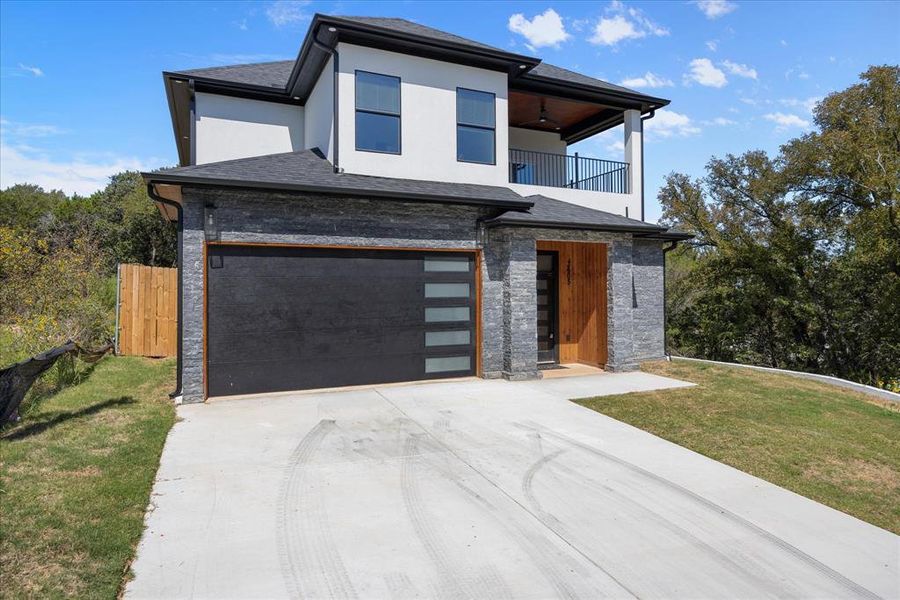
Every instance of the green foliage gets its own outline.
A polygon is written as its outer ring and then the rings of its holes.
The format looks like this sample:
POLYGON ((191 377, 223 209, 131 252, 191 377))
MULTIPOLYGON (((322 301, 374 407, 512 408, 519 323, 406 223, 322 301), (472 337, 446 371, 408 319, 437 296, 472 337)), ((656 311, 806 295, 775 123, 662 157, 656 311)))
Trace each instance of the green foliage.
POLYGON ((174 266, 176 261, 175 227, 163 219, 147 194, 145 184, 138 172, 124 172, 112 176, 107 187, 88 197, 74 196, 70 198, 58 191, 45 192, 42 188, 32 185, 17 185, 0 191, 0 226, 26 232, 54 247, 72 247, 78 240, 92 244, 98 248, 99 270, 108 275, 114 274, 117 263, 132 263, 156 266, 174 266))
POLYGON ((152 360, 135 357, 108 357, 101 360, 84 380, 43 401, 25 420, 5 430, 0 437, 0 507, 0 564, 2 568, 1 598, 116 598, 143 529, 143 520, 165 438, 177 415, 165 392, 171 389, 175 365, 173 360, 152 360))
POLYGON ((890 388, 900 387, 900 232, 897 214, 900 202, 900 67, 873 67, 861 76, 864 82, 825 98, 816 109, 817 131, 788 142, 774 159, 759 150, 709 161, 706 178, 694 181, 682 174, 670 174, 660 194, 664 221, 697 234, 694 242, 670 254, 668 310, 672 350, 690 356, 767 365, 828 374, 890 388))
MULTIPOLYGON (((2 366, 52 348, 72 339, 87 347, 102 345, 113 337, 116 289, 115 272, 117 263, 135 263, 170 267, 176 262, 175 227, 163 219, 147 195, 144 183, 138 172, 125 172, 113 176, 106 188, 88 197, 68 197, 60 191, 46 192, 36 185, 15 185, 0 192, 0 337, 2 366)), ((26 409, 34 400, 77 380, 85 374, 85 367, 65 357, 34 388, 25 405, 26 409)))

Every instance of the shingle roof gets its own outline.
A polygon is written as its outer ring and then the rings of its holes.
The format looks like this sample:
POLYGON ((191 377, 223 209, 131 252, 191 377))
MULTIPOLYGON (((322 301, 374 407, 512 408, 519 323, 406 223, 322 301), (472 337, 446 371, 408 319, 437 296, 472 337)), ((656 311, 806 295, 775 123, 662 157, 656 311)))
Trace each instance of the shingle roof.
POLYGON ((557 66, 542 62, 528 72, 526 77, 537 77, 543 79, 548 79, 606 90, 610 90, 632 94, 643 95, 639 92, 595 78, 591 77, 557 66))
POLYGON ((651 233, 664 232, 667 228, 615 214, 569 203, 539 195, 532 195, 524 199, 533 203, 533 207, 525 211, 508 212, 488 221, 488 226, 510 225, 521 226, 603 230, 604 231, 642 232, 651 233))
POLYGON ((334 172, 332 165, 315 150, 299 151, 167 169, 141 174, 149 182, 183 184, 193 184, 315 193, 466 204, 478 204, 510 208, 527 208, 532 203, 507 187, 484 185, 404 179, 334 172))
MULTIPOLYGON (((285 89, 296 61, 292 60, 213 67, 176 71, 175 73, 232 83, 258 86, 276 89, 285 89)), ((447 32, 400 18, 355 16, 334 17, 340 20, 426 38, 467 46, 473 49, 507 53, 508 51, 447 32)), ((641 94, 639 92, 560 67, 542 62, 529 71, 527 77, 545 79, 591 87, 602 90, 609 90, 634 94, 641 94)))
POLYGON ((338 16, 339 19, 391 30, 396 32, 420 36, 442 41, 469 46, 473 48, 498 52, 508 53, 509 51, 485 44, 463 37, 401 18, 374 17, 358 16, 338 16))
POLYGON ((286 86, 295 62, 294 60, 213 67, 178 71, 176 73, 232 83, 265 87, 284 90, 286 86))

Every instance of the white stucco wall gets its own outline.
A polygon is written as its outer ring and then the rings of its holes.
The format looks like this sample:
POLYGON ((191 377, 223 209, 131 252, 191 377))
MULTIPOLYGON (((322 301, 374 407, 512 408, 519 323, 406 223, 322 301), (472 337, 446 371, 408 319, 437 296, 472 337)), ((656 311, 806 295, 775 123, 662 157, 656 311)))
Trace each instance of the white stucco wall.
POLYGON ((560 137, 558 133, 543 131, 539 131, 513 127, 509 127, 508 135, 509 141, 509 148, 523 150, 544 152, 558 154, 566 154, 567 144, 560 137))
POLYGON ((338 47, 340 55, 339 166, 347 172, 402 178, 505 185, 508 179, 508 137, 507 74, 342 43, 338 47), (356 151, 355 144, 355 70, 360 70, 399 77, 401 81, 401 155, 356 151), (487 165, 458 162, 456 155, 456 87, 494 93, 496 97, 496 165, 487 165))
POLYGON ((333 58, 329 58, 305 104, 305 120, 306 118, 304 148, 318 148, 326 155, 329 160, 333 160, 333 97, 333 58))
POLYGON ((299 150, 304 147, 304 108, 299 106, 238 98, 198 92, 195 96, 196 157, 197 164, 299 150))

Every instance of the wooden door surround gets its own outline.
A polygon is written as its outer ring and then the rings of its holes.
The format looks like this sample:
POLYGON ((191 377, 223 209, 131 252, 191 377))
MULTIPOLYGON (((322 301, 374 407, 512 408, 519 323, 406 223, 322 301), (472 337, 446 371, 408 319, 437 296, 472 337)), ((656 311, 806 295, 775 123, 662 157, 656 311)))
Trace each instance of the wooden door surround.
POLYGON ((598 366, 605 366, 607 359, 607 243, 591 242, 536 241, 536 251, 554 251, 558 253, 558 343, 560 363, 581 363, 598 366))

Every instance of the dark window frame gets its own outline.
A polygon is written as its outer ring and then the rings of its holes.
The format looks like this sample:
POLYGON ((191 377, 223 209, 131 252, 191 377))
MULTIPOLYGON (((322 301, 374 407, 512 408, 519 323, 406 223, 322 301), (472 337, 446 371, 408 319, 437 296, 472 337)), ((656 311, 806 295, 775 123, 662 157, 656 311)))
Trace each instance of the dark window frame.
POLYGON ((354 69, 354 136, 355 150, 359 152, 364 152, 393 155, 402 155, 402 79, 398 76, 391 75, 358 69, 354 69), (359 112, 370 114, 396 117, 398 120, 398 149, 396 152, 392 151, 368 149, 359 147, 359 137, 356 125, 356 116, 359 112), (397 79, 398 91, 398 112, 396 113, 359 108, 357 104, 357 87, 358 75, 361 73, 394 79, 397 79))
POLYGON ((456 86, 456 128, 457 162, 472 164, 477 164, 491 166, 496 166, 497 162, 496 115, 496 93, 456 86), (460 123, 459 118, 459 94, 460 90, 482 94, 491 95, 494 109, 494 127, 488 127, 466 123, 460 123), (492 162, 477 161, 461 159, 459 155, 459 127, 464 127, 472 129, 479 129, 485 131, 491 131, 493 134, 492 162))

